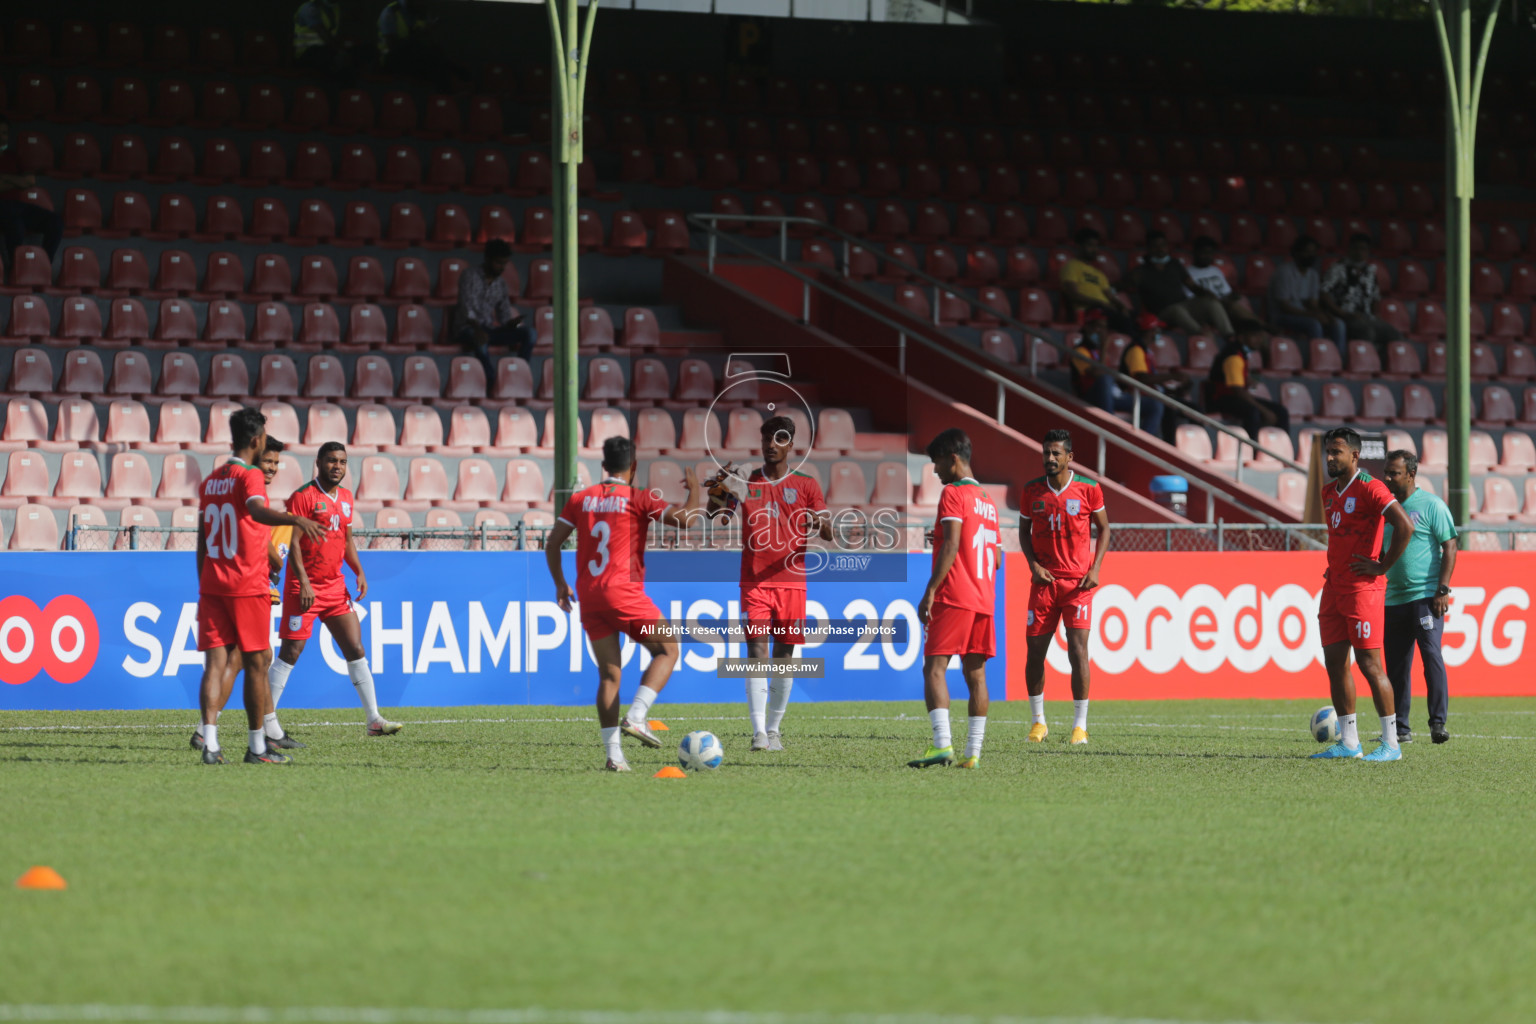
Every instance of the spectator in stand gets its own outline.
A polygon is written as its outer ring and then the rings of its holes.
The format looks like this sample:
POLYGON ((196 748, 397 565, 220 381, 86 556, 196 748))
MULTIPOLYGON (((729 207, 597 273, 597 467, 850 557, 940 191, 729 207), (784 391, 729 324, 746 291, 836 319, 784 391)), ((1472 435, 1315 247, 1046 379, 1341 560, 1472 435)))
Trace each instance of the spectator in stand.
POLYGON ((1345 257, 1332 265, 1321 280, 1321 304, 1336 318, 1343 321, 1349 338, 1370 341, 1384 351, 1387 343, 1401 339, 1400 331, 1374 314, 1381 297, 1375 266, 1370 260, 1372 239, 1364 233, 1354 233, 1349 239, 1345 257))
MULTIPOLYGON (((1176 371, 1159 372, 1150 347, 1167 325, 1153 314, 1143 313, 1138 319, 1139 334, 1133 335, 1122 355, 1119 368, 1121 373, 1131 377, 1163 394, 1185 402, 1190 382, 1184 374, 1176 371)), ((1142 419, 1146 419, 1148 406, 1153 403, 1160 407, 1161 437, 1166 442, 1172 444, 1183 416, 1144 393, 1142 397, 1142 419)))
MULTIPOLYGON (((1104 337, 1108 319, 1102 310, 1091 309, 1085 313, 1081 336, 1074 347, 1069 369, 1074 390, 1079 397, 1111 414, 1132 411, 1135 400, 1132 394, 1119 386, 1112 374, 1101 367, 1104 337)), ((1149 433, 1162 437, 1162 421, 1165 409, 1162 402, 1143 393, 1141 398, 1140 427, 1149 433)))
POLYGON ((1060 281, 1067 311, 1075 316, 1093 310, 1101 311, 1111 329, 1130 334, 1135 329, 1131 308, 1113 290, 1106 275, 1095 263, 1100 253, 1101 238, 1097 231, 1086 227, 1077 232, 1075 239, 1078 249, 1076 255, 1061 267, 1060 281))
POLYGON ((424 79, 431 82, 442 92, 452 92, 455 78, 467 83, 473 80, 450 57, 436 36, 437 19, 433 15, 432 0, 389 0, 379 14, 377 43, 380 66, 386 73, 424 79))
POLYGON ((340 38, 342 12, 339 0, 307 0, 295 10, 293 21, 294 28, 293 47, 296 64, 340 82, 350 81, 355 76, 355 62, 350 44, 340 38))
POLYGON ((526 361, 531 354, 536 340, 535 330, 524 324, 524 317, 515 313, 503 274, 510 258, 511 248, 505 240, 493 239, 486 243, 483 263, 478 272, 467 272, 460 277, 458 301, 454 314, 455 338, 458 343, 478 355, 485 367, 488 381, 495 382, 495 370, 489 352, 491 346, 509 348, 526 361))
POLYGON ((1289 411, 1281 404, 1254 396, 1249 389, 1249 355, 1253 350, 1240 335, 1234 335, 1220 352, 1210 368, 1206 386, 1206 408, 1209 413, 1227 415, 1239 421, 1250 437, 1256 441, 1261 427, 1272 426, 1290 432, 1289 411))
POLYGON ((1152 230, 1146 236, 1147 252, 1131 274, 1131 284, 1144 313, 1189 333, 1200 333, 1210 330, 1224 337, 1233 334, 1233 326, 1221 301, 1194 281, 1183 262, 1171 255, 1166 234, 1160 230, 1152 230))
POLYGON ((1296 239, 1291 248, 1291 260, 1277 266, 1269 284, 1268 293, 1270 319, 1283 330, 1296 333, 1307 339, 1318 337, 1331 338, 1342 351, 1346 341, 1345 323, 1328 312, 1321 302, 1321 282, 1317 268, 1318 244, 1310 236, 1302 235, 1296 239))
POLYGON ((14 274, 16 251, 25 241, 28 234, 39 234, 51 263, 56 255, 63 236, 63 219, 57 212, 40 205, 28 198, 26 190, 37 184, 34 175, 21 173, 16 156, 9 151, 9 121, 0 114, 0 230, 3 234, 5 247, 4 258, 14 274))
POLYGON ((1198 293, 1208 294, 1222 303, 1236 332, 1251 335, 1267 333, 1267 328, 1254 311, 1246 298, 1235 292, 1221 267, 1217 265, 1218 247, 1216 241, 1208 236, 1198 236, 1192 242, 1192 263, 1188 271, 1192 283, 1191 287, 1198 293))

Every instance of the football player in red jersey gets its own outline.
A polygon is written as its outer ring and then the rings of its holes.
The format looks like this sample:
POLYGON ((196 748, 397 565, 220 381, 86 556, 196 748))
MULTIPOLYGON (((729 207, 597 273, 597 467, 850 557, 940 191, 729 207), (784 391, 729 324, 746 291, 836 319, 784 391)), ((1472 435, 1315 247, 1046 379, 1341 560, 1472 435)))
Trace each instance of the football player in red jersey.
POLYGON ((1064 619, 1074 704, 1074 721, 1069 743, 1086 745, 1090 674, 1088 647, 1091 624, 1092 591, 1099 585, 1099 574, 1110 543, 1110 525, 1098 483, 1071 471, 1073 442, 1067 430, 1050 430, 1041 442, 1045 475, 1026 484, 1021 498, 1020 541, 1031 572, 1026 634, 1027 642, 1026 679, 1033 721, 1026 739, 1042 743, 1048 734, 1044 711, 1045 661, 1058 624, 1064 619), (1098 526, 1097 545, 1090 558, 1090 524, 1098 526))
POLYGON ((910 768, 954 764, 946 671, 950 658, 958 654, 969 691, 967 740, 959 767, 978 767, 989 706, 984 663, 996 653, 993 619, 995 578, 1001 556, 998 512, 992 499, 974 478, 971 465, 972 445, 966 433, 953 427, 934 437, 926 450, 943 485, 932 542, 933 560, 931 576, 918 608, 918 617, 925 627, 924 660, 925 701, 932 728, 932 744, 922 757, 908 762, 910 768))
POLYGON ((621 747, 621 735, 630 735, 650 747, 661 747, 661 740, 648 728, 648 711, 669 678, 679 657, 679 641, 666 630, 666 620, 644 591, 644 556, 650 521, 686 528, 700 511, 698 481, 692 469, 685 469, 687 496, 683 506, 669 506, 656 494, 632 486, 637 468, 632 440, 614 436, 603 443, 603 481, 571 495, 546 539, 546 559, 561 609, 571 611, 573 592, 565 579, 560 550, 572 533, 576 536, 577 583, 574 594, 580 605, 580 617, 598 667, 599 681, 596 704, 606 755, 606 771, 630 771, 621 747), (630 636, 651 655, 626 718, 620 720, 619 697, 623 662, 621 634, 630 636))
POLYGON ((1340 740, 1311 757, 1325 759, 1361 759, 1369 761, 1395 761, 1401 759, 1396 723, 1394 694, 1385 671, 1382 653, 1385 612, 1386 572, 1403 554, 1416 527, 1386 485, 1359 468, 1361 437, 1350 428, 1335 428, 1324 436, 1326 467, 1330 480, 1322 490, 1323 515, 1328 533, 1327 568, 1319 606, 1319 631, 1333 704, 1339 720, 1340 740), (1356 716, 1356 688, 1349 669, 1350 648, 1371 688, 1382 729, 1382 740, 1371 753, 1362 756, 1356 716), (1380 552, 1384 523, 1393 526, 1391 547, 1384 553, 1380 552))
MULTIPOLYGON (((727 508, 735 510, 742 538, 741 585, 741 617, 749 635, 746 641, 749 658, 759 661, 787 661, 793 659, 795 646, 804 644, 807 588, 805 566, 807 536, 813 531, 824 540, 832 540, 832 523, 819 482, 807 474, 790 469, 796 427, 790 417, 774 416, 764 422, 760 432, 763 464, 743 481, 727 467, 711 481, 710 515, 727 508)), ((781 726, 792 691, 792 676, 749 677, 746 686, 752 735, 751 751, 783 751, 781 726)))
POLYGON ((319 525, 321 539, 290 546, 280 629, 281 646, 271 671, 272 708, 264 723, 269 737, 289 743, 276 716, 276 705, 318 619, 329 630, 346 662, 348 675, 358 694, 366 715, 366 735, 374 737, 397 734, 404 726, 384 718, 379 712, 373 677, 362 644, 359 620, 352 601, 361 602, 369 590, 353 538, 354 502, 352 491, 340 485, 347 475, 348 460, 345 446, 334 441, 323 444, 317 453, 314 478, 288 498, 288 511, 319 525), (342 569, 344 563, 356 576, 356 597, 349 596, 342 569))
POLYGON ((267 507, 264 475, 254 464, 265 448, 265 417, 255 409, 240 409, 230 417, 233 457, 204 480, 200 490, 199 528, 196 556, 200 580, 198 610, 199 648, 206 656, 200 691, 203 741, 202 759, 205 764, 225 763, 217 735, 217 717, 228 694, 223 685, 231 661, 239 657, 245 674, 244 701, 250 733, 246 763, 286 763, 290 758, 267 748, 261 720, 268 698, 268 668, 271 657, 268 558, 269 527, 291 524, 301 536, 314 539, 320 532, 314 523, 267 507))

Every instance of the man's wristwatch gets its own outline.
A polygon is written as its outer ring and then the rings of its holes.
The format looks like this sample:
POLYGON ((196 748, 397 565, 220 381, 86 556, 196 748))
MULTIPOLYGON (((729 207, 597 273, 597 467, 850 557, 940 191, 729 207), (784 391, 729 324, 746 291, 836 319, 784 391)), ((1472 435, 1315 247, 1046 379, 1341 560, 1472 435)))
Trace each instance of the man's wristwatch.
POLYGON ((1439 597, 1444 596, 1449 596, 1451 592, 1450 588, 1445 585, 1440 585, 1436 591, 1435 596, 1439 597))

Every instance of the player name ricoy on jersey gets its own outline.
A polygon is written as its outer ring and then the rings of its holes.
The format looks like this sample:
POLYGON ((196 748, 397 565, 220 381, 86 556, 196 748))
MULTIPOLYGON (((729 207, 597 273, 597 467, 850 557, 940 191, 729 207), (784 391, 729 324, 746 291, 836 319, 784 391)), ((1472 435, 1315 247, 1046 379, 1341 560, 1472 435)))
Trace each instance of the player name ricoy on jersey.
POLYGON ((205 494, 211 496, 227 494, 232 493, 240 483, 239 477, 235 476, 216 478, 205 481, 203 488, 205 494))

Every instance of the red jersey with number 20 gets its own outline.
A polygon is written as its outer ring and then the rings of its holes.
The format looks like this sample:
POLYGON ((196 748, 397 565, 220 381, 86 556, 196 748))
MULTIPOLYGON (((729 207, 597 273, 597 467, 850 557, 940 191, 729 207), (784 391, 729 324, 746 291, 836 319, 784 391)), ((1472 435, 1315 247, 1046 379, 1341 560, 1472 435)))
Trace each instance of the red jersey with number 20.
POLYGON ((743 587, 778 586, 805 588, 806 580, 803 568, 807 529, 818 513, 826 510, 826 503, 820 486, 814 478, 793 470, 776 480, 769 480, 759 468, 748 477, 746 497, 739 502, 737 513, 741 521, 742 541, 741 583, 743 587))
POLYGON ((260 470, 237 459, 232 459, 203 480, 200 490, 199 522, 205 545, 205 557, 200 576, 200 592, 204 594, 231 596, 269 595, 268 549, 270 529, 253 518, 248 507, 252 499, 266 500, 265 479, 260 470))
POLYGON ((573 494, 558 517, 573 528, 577 538, 577 596, 580 601, 590 592, 610 589, 643 587, 644 578, 644 558, 649 522, 660 518, 669 505, 653 492, 638 489, 612 478, 573 494))
POLYGON ((1081 579, 1094 563, 1090 529, 1093 514, 1104 507, 1102 491, 1096 482, 1074 473, 1067 485, 1059 493, 1052 488, 1049 478, 1043 476, 1030 481, 1024 488, 1021 507, 1031 523, 1030 540, 1036 560, 1058 579, 1081 579))
POLYGON ((936 591, 934 603, 966 609, 989 616, 994 612, 995 580, 1000 552, 999 521, 995 505, 984 489, 974 480, 967 478, 945 486, 941 492, 933 538, 934 562, 937 563, 947 521, 956 520, 961 524, 959 553, 936 591))
POLYGON ((326 494, 317 482, 312 481, 294 492, 287 502, 287 512, 314 521, 324 530, 321 541, 299 540, 305 572, 312 586, 317 588, 340 580, 348 534, 353 522, 354 499, 352 493, 344 487, 338 487, 334 494, 326 494))
POLYGON ((1360 470, 1341 492, 1333 481, 1324 485, 1322 495, 1325 522, 1328 530, 1327 571, 1325 575, 1329 586, 1340 592, 1386 590, 1386 576, 1363 577, 1356 574, 1350 563, 1357 554, 1373 560, 1379 557, 1384 528, 1384 511, 1396 501, 1385 483, 1360 470))

